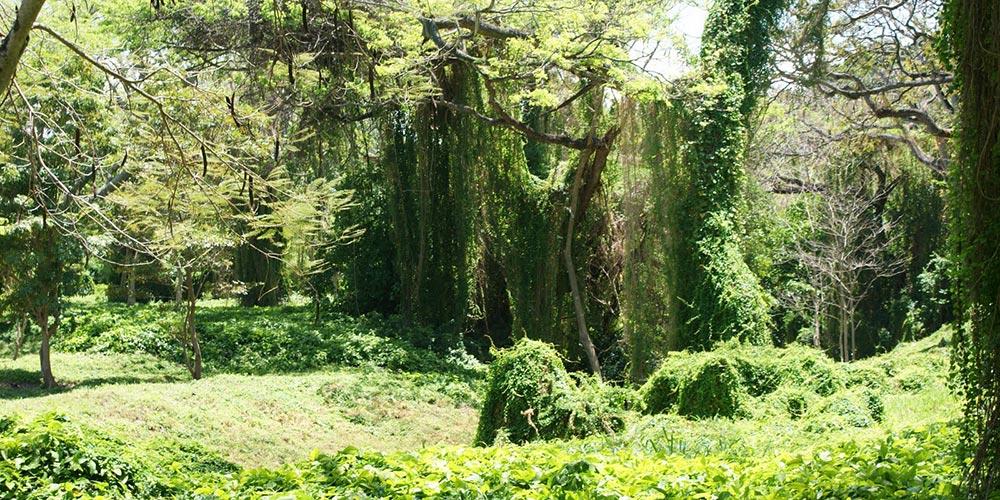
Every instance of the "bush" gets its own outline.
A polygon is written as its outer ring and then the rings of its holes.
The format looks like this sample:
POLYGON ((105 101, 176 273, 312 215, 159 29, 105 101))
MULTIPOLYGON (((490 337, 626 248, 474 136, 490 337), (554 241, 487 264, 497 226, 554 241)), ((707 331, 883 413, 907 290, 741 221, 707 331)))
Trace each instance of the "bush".
MULTIPOLYGON (((724 416, 740 416, 748 414, 747 404, 750 398, 763 398, 786 387, 821 396, 829 396, 844 387, 842 370, 820 351, 804 346, 784 348, 753 346, 730 342, 720 345, 716 351, 696 353, 670 353, 640 391, 646 412, 651 414, 675 411, 679 414, 697 417, 724 416)), ((780 401, 780 413, 786 413, 785 401, 780 401)), ((798 398, 798 404, 807 402, 802 398, 798 398)))
MULTIPOLYGON (((428 333, 427 329, 410 329, 395 319, 376 316, 351 317, 332 315, 319 324, 314 325, 309 308, 292 306, 263 308, 246 308, 209 302, 198 309, 196 317, 206 371, 261 374, 312 370, 332 365, 361 366, 372 365, 396 370, 456 373, 477 378, 481 376, 481 365, 457 347, 452 351, 437 351, 416 346, 406 338, 418 339, 428 333)), ((183 351, 173 334, 182 319, 181 313, 168 304, 127 306, 74 299, 66 309, 63 325, 54 342, 54 349, 75 352, 145 353, 177 363, 183 362, 183 351)))
POLYGON ((818 407, 816 412, 810 415, 809 430, 817 432, 850 428, 862 428, 869 427, 882 420, 884 415, 884 405, 880 396, 876 393, 866 388, 854 388, 841 391, 825 399, 818 407))
POLYGON ((75 425, 64 417, 56 414, 46 414, 22 425, 16 418, 4 417, 0 421, 5 422, 0 434, 0 498, 48 499, 53 498, 174 498, 196 488, 196 481, 221 482, 225 476, 239 471, 238 467, 192 443, 163 440, 137 447, 108 437, 99 432, 75 425))
POLYGON ((655 371, 641 388, 639 392, 643 405, 644 411, 649 414, 667 413, 676 410, 677 401, 682 387, 690 377, 690 369, 692 358, 687 352, 673 352, 668 354, 659 368, 655 371))
POLYGON ((749 396, 742 376, 733 362, 722 356, 716 356, 704 361, 694 372, 692 376, 682 388, 679 395, 677 408, 678 414, 697 418, 708 417, 729 417, 742 416, 748 414, 746 406, 749 396))
POLYGON ((876 391, 883 392, 887 390, 889 386, 889 382, 884 369, 882 369, 868 365, 851 364, 847 366, 845 370, 847 387, 852 387, 859 386, 868 388, 876 391))
POLYGON ((486 393, 475 440, 477 444, 493 444, 501 435, 513 443, 523 443, 536 439, 577 437, 613 431, 623 425, 611 404, 614 399, 611 389, 590 377, 573 377, 568 374, 556 351, 549 344, 521 338, 512 348, 499 351, 489 369, 486 384, 486 393))
POLYGON ((794 420, 802 418, 815 403, 817 396, 810 391, 800 388, 788 386, 784 386, 768 396, 766 402, 766 406, 775 409, 778 413, 794 420))

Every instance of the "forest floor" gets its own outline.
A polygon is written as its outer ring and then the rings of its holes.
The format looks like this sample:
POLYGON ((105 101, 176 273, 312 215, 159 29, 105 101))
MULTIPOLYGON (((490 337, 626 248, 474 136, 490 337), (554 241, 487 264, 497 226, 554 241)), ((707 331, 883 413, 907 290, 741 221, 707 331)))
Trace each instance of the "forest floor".
POLYGON ((243 467, 275 466, 300 459, 314 449, 332 453, 348 446, 383 452, 410 450, 433 444, 468 444, 473 440, 479 406, 471 401, 460 402, 432 388, 417 387, 410 375, 377 368, 331 368, 303 374, 252 375, 216 374, 194 382, 183 367, 146 355, 87 353, 54 353, 53 364, 63 387, 51 393, 37 387, 37 355, 0 360, 0 415, 17 413, 27 418, 54 411, 128 441, 145 441, 167 434, 179 439, 193 441, 243 467))

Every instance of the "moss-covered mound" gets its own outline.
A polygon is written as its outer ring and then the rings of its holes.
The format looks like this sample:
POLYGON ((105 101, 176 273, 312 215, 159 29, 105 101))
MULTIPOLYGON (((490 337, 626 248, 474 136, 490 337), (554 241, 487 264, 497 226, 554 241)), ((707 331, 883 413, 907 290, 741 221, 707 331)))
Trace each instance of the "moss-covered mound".
POLYGON ((693 376, 687 380, 680 392, 677 405, 679 414, 692 417, 733 417, 747 414, 747 403, 749 396, 744 377, 732 362, 721 356, 713 356, 706 360, 693 372, 693 376))
POLYGON ((499 352, 490 367, 487 380, 487 389, 476 436, 477 444, 493 444, 501 434, 509 441, 519 444, 537 439, 577 437, 613 431, 621 428, 622 422, 615 409, 614 402, 622 400, 610 394, 613 390, 588 377, 575 377, 568 374, 556 351, 550 345, 537 341, 522 339, 511 348, 499 352))
MULTIPOLYGON (((721 346, 715 351, 699 353, 671 353, 640 391, 646 413, 652 414, 676 411, 680 415, 696 417, 725 416, 729 417, 746 415, 751 398, 762 398, 785 387, 821 396, 834 394, 845 386, 845 376, 836 364, 819 351, 802 346, 779 349, 773 347, 751 346, 730 343, 721 346)), ((796 398, 794 405, 807 405, 805 396, 796 398)), ((801 415, 803 408, 788 411, 801 415)))

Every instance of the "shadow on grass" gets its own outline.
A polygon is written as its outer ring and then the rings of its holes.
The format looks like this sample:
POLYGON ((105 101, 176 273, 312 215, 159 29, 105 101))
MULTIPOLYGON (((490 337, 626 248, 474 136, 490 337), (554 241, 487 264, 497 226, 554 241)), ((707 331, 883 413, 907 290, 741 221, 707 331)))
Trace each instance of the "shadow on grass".
POLYGON ((22 399, 40 397, 67 392, 80 388, 108 385, 125 385, 145 383, 165 383, 181 381, 186 379, 169 375, 140 377, 136 376, 116 376, 88 378, 83 380, 60 381, 57 372, 56 376, 58 385, 50 390, 41 386, 41 376, 39 372, 21 369, 0 369, 0 399, 22 399))

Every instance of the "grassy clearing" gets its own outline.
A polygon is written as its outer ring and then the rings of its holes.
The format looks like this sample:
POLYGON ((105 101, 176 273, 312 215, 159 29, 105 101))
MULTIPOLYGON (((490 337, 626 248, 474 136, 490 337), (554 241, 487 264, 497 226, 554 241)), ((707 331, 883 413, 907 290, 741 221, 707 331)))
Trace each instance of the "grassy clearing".
POLYGON ((333 368, 305 374, 246 375, 218 374, 193 382, 181 366, 150 356, 90 353, 56 353, 52 361, 64 388, 48 394, 37 387, 37 357, 27 355, 15 362, 8 359, 0 361, 0 415, 16 413, 28 418, 53 411, 123 439, 144 441, 165 435, 202 444, 208 450, 245 467, 272 466, 302 458, 311 449, 332 453, 348 446, 386 452, 417 449, 428 444, 468 444, 474 437, 478 403, 476 390, 465 379, 445 375, 425 376, 395 372, 377 368, 333 368))

